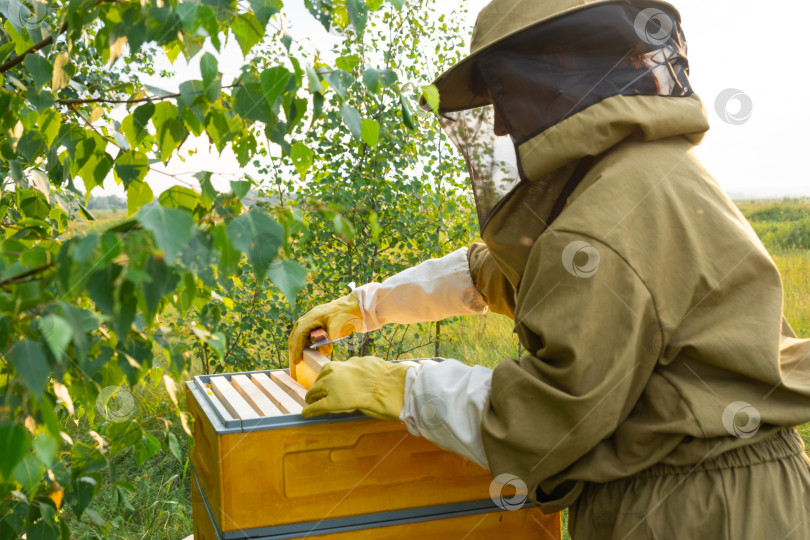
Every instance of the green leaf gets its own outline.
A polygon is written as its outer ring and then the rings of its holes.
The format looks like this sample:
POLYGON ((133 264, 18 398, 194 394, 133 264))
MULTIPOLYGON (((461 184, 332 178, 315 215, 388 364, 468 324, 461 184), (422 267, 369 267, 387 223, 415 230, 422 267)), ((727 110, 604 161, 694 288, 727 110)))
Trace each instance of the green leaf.
POLYGON ((59 440, 55 439, 51 434, 43 432, 36 436, 33 442, 33 447, 36 455, 40 461, 47 467, 52 467, 55 461, 56 455, 59 449, 59 440))
POLYGON ((12 347, 10 356, 12 364, 21 378, 23 383, 38 397, 42 395, 46 383, 50 375, 50 368, 40 342, 35 342, 25 338, 12 347))
POLYGON ((333 90, 337 93, 341 100, 345 99, 347 90, 353 83, 355 79, 350 74, 345 71, 338 69, 324 75, 324 78, 333 90))
POLYGON ((236 16, 232 21, 231 28, 240 47, 244 56, 247 57, 252 48, 261 40, 265 32, 264 25, 260 24, 256 17, 251 13, 244 13, 236 16))
POLYGON ((42 112, 54 106, 55 102, 53 93, 48 90, 40 90, 32 86, 24 93, 25 97, 34 107, 37 111, 42 112))
POLYGON ((194 211, 200 199, 200 194, 190 188, 183 186, 173 186, 161 193, 158 199, 160 205, 172 208, 186 209, 190 211, 194 211))
POLYGON ((194 326, 192 330, 197 337, 202 340, 212 348, 220 359, 224 358, 226 344, 226 340, 224 334, 218 332, 213 334, 206 329, 194 326))
POLYGON ((40 520, 26 528, 26 538, 29 540, 58 540, 55 530, 42 520, 40 520))
POLYGON ((364 33, 367 22, 368 12, 368 6, 364 0, 346 0, 346 6, 350 24, 353 25, 358 35, 362 35, 364 33))
POLYGON ((390 0, 390 2, 399 12, 403 6, 406 0, 390 0))
POLYGON ((403 117, 403 121, 406 126, 410 131, 414 131, 416 128, 410 108, 407 99, 404 95, 400 95, 400 100, 402 113, 403 117))
POLYGON ((115 162, 114 173, 119 182, 123 182, 124 186, 128 189, 133 182, 140 182, 144 180, 149 169, 149 162, 147 156, 140 152, 130 150, 119 155, 115 162))
POLYGON ((136 217, 143 227, 153 233, 157 245, 164 253, 168 263, 173 264, 176 257, 182 250, 192 236, 194 222, 192 217, 187 212, 158 205, 152 204, 140 209, 136 217))
POLYGON ((320 78, 311 65, 306 65, 306 71, 308 82, 308 86, 310 93, 322 93, 324 89, 320 81, 320 78))
POLYGON ((89 221, 95 221, 96 219, 92 213, 90 211, 84 204, 80 203, 78 203, 79 208, 82 215, 89 221))
POLYGON ((181 120, 177 118, 177 108, 173 105, 170 106, 174 108, 175 117, 166 118, 161 122, 157 122, 157 117, 155 118, 157 134, 156 135, 161 161, 166 165, 174 152, 185 140, 189 133, 184 124, 181 120))
POLYGON ((250 181, 231 181, 230 183, 232 191, 237 198, 241 199, 249 192, 252 185, 250 181))
MULTIPOLYGON (((265 97, 265 93, 261 85, 254 75, 250 74, 244 76, 239 87, 233 90, 233 96, 234 111, 243 118, 250 120, 262 122, 266 124, 272 124, 274 121, 274 116, 271 109, 271 103, 265 97)), ((231 139, 236 133, 228 133, 231 139)))
POLYGON ((219 39, 219 24, 212 8, 200 2, 196 7, 196 16, 202 29, 207 33, 216 50, 219 51, 221 45, 219 39))
POLYGON ((249 0, 249 3, 258 21, 265 27, 268 23, 270 18, 275 14, 279 12, 282 7, 282 0, 249 0))
POLYGON ((342 56, 337 59, 335 64, 337 68, 345 71, 350 72, 361 63, 361 59, 358 55, 352 54, 354 55, 348 55, 342 56))
POLYGON ((26 455, 20 463, 15 468, 13 474, 14 478, 22 485, 23 491, 32 495, 34 491, 38 486, 43 477, 45 469, 36 456, 32 455, 26 455))
POLYGON ((281 261, 277 261, 272 264, 269 269, 268 275, 270 279, 286 297, 291 307, 295 310, 296 298, 301 289, 306 285, 307 271, 301 264, 293 260, 286 259, 281 261))
POLYGON ((140 180, 136 180, 131 182, 127 189, 127 217, 134 215, 139 209, 145 205, 152 203, 154 196, 150 186, 145 182, 140 180))
POLYGON ((353 224, 341 214, 337 214, 333 220, 333 225, 336 233, 341 236, 348 240, 352 240, 355 236, 356 230, 353 224))
POLYGON ((398 80, 396 72, 389 69, 387 69, 380 72, 381 81, 383 87, 387 88, 393 86, 398 80))
POLYGON ((37 87, 41 89, 42 87, 51 82, 53 74, 53 67, 47 59, 38 53, 31 53, 26 55, 23 62, 26 70, 32 77, 37 87))
POLYGON ((312 166, 314 157, 314 152, 301 142, 298 142, 293 145, 290 152, 290 156, 294 166, 301 177, 304 181, 306 174, 312 166))
MULTIPOLYGON (((234 116, 225 113, 223 109, 219 108, 211 108, 205 118, 206 127, 206 131, 210 139, 215 145, 220 153, 223 151, 227 143, 233 139, 236 134, 241 132, 243 128, 243 124, 242 119, 238 116, 234 116)), ((241 90, 238 94, 235 90, 234 95, 242 95, 241 90)), ((237 100, 236 105, 240 105, 237 100)))
POLYGON ((362 140, 362 119, 360 113, 353 107, 349 105, 343 105, 340 110, 344 122, 350 130, 355 139, 359 141, 362 140))
POLYGON ((106 152, 96 152, 89 156, 87 160, 78 172, 78 176, 80 176, 84 182, 87 193, 89 193, 97 186, 103 186, 104 180, 111 169, 113 168, 114 162, 113 158, 106 152))
POLYGON ((381 231, 378 220, 377 213, 372 211, 369 215, 369 219, 368 219, 370 231, 375 242, 379 240, 380 233, 381 231))
POLYGON ((136 463, 139 468, 149 459, 159 453, 161 449, 160 441, 152 434, 144 432, 140 439, 139 444, 134 445, 135 447, 136 463))
POLYGON ((227 225, 227 235, 231 242, 233 247, 246 254, 253 267, 258 281, 262 281, 270 265, 275 258, 284 237, 284 229, 271 217, 257 208, 253 208, 248 212, 230 221, 227 225))
POLYGON ((51 109, 49 109, 40 114, 39 122, 40 130, 44 137, 45 137, 46 145, 50 148, 57 136, 62 123, 62 118, 58 111, 51 109))
POLYGON ((139 107, 130 115, 125 118, 121 121, 121 130, 127 138, 131 146, 137 146, 149 133, 147 127, 151 118, 155 111, 155 104, 150 102, 144 104, 139 107))
POLYGON ((48 217, 50 210, 50 205, 44 195, 40 191, 29 189, 18 191, 18 208, 24 215, 31 218, 44 220, 48 217))
POLYGON ((57 91, 67 85, 71 78, 71 74, 67 68, 69 64, 69 56, 67 52, 62 52, 57 55, 54 63, 51 82, 52 90, 57 91))
POLYGON ((277 66, 263 71, 260 76, 261 89, 267 102, 277 111, 275 104, 284 91, 288 84, 289 80, 292 75, 287 69, 282 66, 277 66))
POLYGON ((150 318, 154 318, 161 300, 166 296, 175 291, 180 279, 179 275, 164 263, 153 256, 150 256, 144 268, 145 272, 150 279, 149 283, 145 285, 141 285, 147 307, 147 311, 146 315, 150 318))
POLYGON ((91 274, 87 284, 87 291, 90 298, 95 303, 96 307, 101 313, 108 314, 113 314, 115 305, 113 292, 115 288, 115 281, 121 273, 122 267, 117 264, 108 264, 91 274))
POLYGON ((217 60, 210 52, 206 52, 200 59, 200 69, 204 86, 207 87, 214 81, 218 73, 218 64, 217 60))
POLYGON ((177 459, 180 464, 184 463, 182 456, 182 454, 178 440, 174 433, 170 432, 168 434, 168 447, 172 455, 177 459))
POLYGON ((314 17, 320 22, 326 31, 329 31, 331 26, 333 5, 331 0, 308 0, 304 3, 312 15, 314 17))
POLYGON ((154 106, 154 112, 152 116, 152 120, 156 130, 156 141, 158 145, 161 161, 167 163, 173 153, 182 143, 189 134, 183 123, 179 118, 179 112, 177 107, 173 104, 164 101, 154 106))
POLYGON ((380 73, 377 69, 373 68, 367 68, 363 73, 363 81, 368 89, 372 94, 376 94, 380 91, 381 87, 380 80, 380 73))
POLYGON ((377 121, 369 119, 363 119, 362 121, 361 136, 362 140, 371 147, 376 147, 378 143, 380 127, 377 121))
POLYGON ((383 0, 366 0, 366 2, 369 7, 372 11, 376 11, 382 6, 383 2, 383 0))
POLYGON ((39 325, 42 336, 57 360, 61 360, 66 353, 68 344, 73 340, 73 330, 69 323, 63 318, 53 314, 49 314, 42 318, 39 325))
POLYGON ((30 442, 27 433, 23 427, 17 424, 10 422, 2 422, 0 425, 0 480, 4 483, 8 482, 11 478, 12 473, 28 451, 30 442))
POLYGON ((44 137, 39 132, 34 130, 30 130, 23 133, 17 144, 18 151, 29 163, 33 163, 36 158, 46 150, 44 137))
POLYGON ((439 113, 439 106, 440 98, 438 88, 434 85, 429 85, 421 87, 422 98, 423 97, 433 112, 437 114, 439 113))
POLYGON ((204 206, 209 207, 217 198, 219 194, 217 190, 213 186, 211 182, 211 177, 212 173, 207 171, 197 172, 194 176, 198 179, 202 193, 201 202, 204 206))

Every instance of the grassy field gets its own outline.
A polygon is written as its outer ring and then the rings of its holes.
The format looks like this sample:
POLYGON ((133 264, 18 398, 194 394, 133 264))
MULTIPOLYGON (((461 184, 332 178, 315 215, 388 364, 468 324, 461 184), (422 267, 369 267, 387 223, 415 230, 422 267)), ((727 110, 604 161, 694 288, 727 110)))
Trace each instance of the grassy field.
MULTIPOLYGON (((150 459, 139 470, 132 459, 122 459, 116 465, 119 475, 127 477, 136 489, 125 496, 126 509, 122 511, 118 498, 109 493, 93 504, 92 510, 105 517, 117 516, 115 529, 101 531, 92 525, 93 515, 84 514, 83 523, 71 522, 72 537, 142 539, 153 538, 174 540, 192 534, 189 479, 185 465, 166 452, 150 459)), ((749 202, 739 204, 773 256, 783 276, 785 292, 785 314, 798 334, 803 337, 810 337, 810 201, 785 201, 776 203, 749 202)), ((503 358, 519 356, 522 352, 512 329, 512 321, 500 315, 489 314, 481 317, 465 318, 443 328, 442 356, 463 359, 493 368, 503 358)), ((145 388, 135 400, 156 416, 161 414, 160 395, 156 390, 145 388)), ((75 230, 87 231, 124 219, 121 213, 97 212, 98 221, 78 225, 75 230)), ((411 352, 408 357, 433 356, 433 346, 411 352)), ((801 428, 803 437, 810 444, 810 424, 801 428)), ((175 434, 182 441, 185 436, 178 428, 175 434)))

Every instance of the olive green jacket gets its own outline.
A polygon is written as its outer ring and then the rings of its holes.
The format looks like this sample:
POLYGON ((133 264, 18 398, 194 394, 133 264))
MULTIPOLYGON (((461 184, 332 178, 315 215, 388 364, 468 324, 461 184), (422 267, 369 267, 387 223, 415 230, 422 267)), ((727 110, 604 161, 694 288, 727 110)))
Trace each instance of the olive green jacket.
POLYGON ((519 360, 505 360, 494 370, 491 395, 482 420, 483 443, 493 476, 506 473, 520 477, 530 487, 530 497, 546 511, 558 510, 575 502, 585 482, 605 482, 630 476, 657 463, 680 466, 699 463, 723 452, 762 440, 781 428, 810 421, 810 340, 797 340, 782 316, 782 285, 776 266, 748 223, 691 151, 709 126, 699 97, 615 96, 574 115, 541 134, 535 144, 520 147, 524 168, 548 180, 585 156, 598 156, 550 229, 536 225, 520 206, 532 206, 548 215, 548 202, 512 200, 486 227, 483 237, 487 244, 474 244, 468 254, 474 282, 492 309, 515 318, 515 330, 528 354, 519 360), (523 238, 509 246, 501 238, 523 238))

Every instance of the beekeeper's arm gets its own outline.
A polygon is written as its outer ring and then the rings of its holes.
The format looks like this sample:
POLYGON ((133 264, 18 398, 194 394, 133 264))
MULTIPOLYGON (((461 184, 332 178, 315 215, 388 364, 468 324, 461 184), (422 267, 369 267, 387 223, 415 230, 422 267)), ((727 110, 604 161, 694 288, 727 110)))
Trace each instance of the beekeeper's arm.
POLYGON ((519 476, 530 488, 533 500, 540 485, 550 493, 560 486, 548 481, 582 457, 615 431, 640 397, 661 353, 651 343, 667 343, 668 335, 655 340, 655 332, 663 332, 650 291, 625 259, 603 244, 590 240, 599 264, 592 276, 588 265, 582 272, 579 260, 563 261, 566 248, 583 237, 560 232, 544 238, 531 255, 523 277, 516 323, 517 332, 529 353, 520 360, 506 359, 491 372, 479 366, 470 367, 450 360, 435 366, 407 370, 401 415, 409 430, 491 469, 493 476, 505 473, 519 476))
MULTIPOLYGON (((487 310, 487 301, 500 287, 495 267, 491 263, 486 248, 481 249, 482 244, 475 244, 470 249, 462 248, 441 258, 429 260, 393 276, 380 283, 370 283, 357 288, 348 295, 313 309, 297 321, 289 338, 289 345, 291 361, 300 361, 307 338, 312 330, 319 328, 326 329, 331 339, 343 337, 355 332, 368 332, 376 330, 388 323, 406 324, 441 320, 453 316, 481 314, 487 310), (474 273, 480 284, 489 284, 479 291, 474 280, 474 273)), ((502 302, 493 303, 495 312, 503 312, 502 302)))

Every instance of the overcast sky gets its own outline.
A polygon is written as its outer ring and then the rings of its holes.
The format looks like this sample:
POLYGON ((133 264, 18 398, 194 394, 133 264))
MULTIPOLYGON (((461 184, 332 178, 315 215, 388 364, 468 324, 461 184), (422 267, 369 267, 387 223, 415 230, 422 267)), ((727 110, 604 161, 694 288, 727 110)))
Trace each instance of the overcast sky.
MULTIPOLYGON (((803 53, 806 49, 805 22, 810 20, 810 0, 789 0, 775 5, 774 9, 765 9, 762 1, 744 0, 678 0, 672 3, 681 11, 684 30, 689 44, 689 54, 693 87, 703 100, 710 117, 712 128, 697 152, 707 169, 734 198, 771 198, 810 196, 810 173, 804 161, 810 152, 807 128, 810 123, 810 100, 807 96, 810 80, 803 53), (752 107, 750 118, 742 124, 733 125, 722 120, 715 109, 715 101, 726 89, 736 89, 746 95, 752 107)), ((308 41, 323 52, 327 50, 336 38, 326 33, 308 14, 301 0, 286 0, 284 9, 288 17, 290 33, 299 41, 308 41)), ((174 158, 168 169, 174 173, 191 173, 201 170, 210 170, 231 175, 240 173, 238 165, 227 150, 222 156, 208 153, 205 145, 192 141, 184 147, 199 146, 199 152, 182 163, 174 158)), ((172 67, 166 60, 159 65, 175 71, 173 79, 148 78, 148 83, 170 90, 176 89, 180 82, 199 77, 198 56, 188 66, 181 57, 172 67)), ((231 41, 220 55, 220 66, 226 82, 232 79, 243 62, 238 47, 231 41)), ((156 194, 173 184, 171 178, 150 173, 149 182, 156 194)), ((469 0, 470 26, 486 0, 469 0)), ((734 115, 742 102, 732 99, 728 111, 734 115)), ((104 193, 122 193, 108 183, 104 193)), ((218 188, 227 190, 227 182, 221 179, 218 188)), ((444 0, 439 0, 440 5, 454 5, 444 0)))

